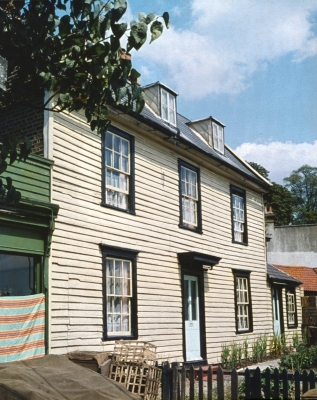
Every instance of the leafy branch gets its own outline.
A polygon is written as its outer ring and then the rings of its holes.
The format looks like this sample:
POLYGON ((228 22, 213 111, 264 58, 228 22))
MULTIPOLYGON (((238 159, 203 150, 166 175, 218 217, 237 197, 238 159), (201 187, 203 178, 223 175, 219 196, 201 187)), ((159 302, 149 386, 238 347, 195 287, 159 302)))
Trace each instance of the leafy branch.
MULTIPOLYGON (((142 48, 150 32, 152 42, 161 36, 164 26, 169 29, 169 14, 165 11, 161 17, 154 14, 139 13, 137 21, 131 21, 129 25, 121 20, 127 9, 127 2, 123 0, 104 1, 98 0, 13 0, 0 2, 0 55, 8 61, 9 78, 7 84, 7 90, 0 90, 0 109, 14 107, 19 102, 35 107, 31 100, 43 97, 45 92, 51 93, 50 98, 43 105, 43 109, 58 112, 65 110, 69 112, 83 110, 91 129, 101 133, 106 131, 110 123, 109 116, 109 107, 121 106, 125 113, 140 113, 144 106, 144 94, 138 83, 140 73, 132 67, 130 51, 142 48), (124 36, 126 43, 125 49, 121 42, 124 36)), ((5 153, 6 145, 2 144, 3 153, 0 160, 0 176, 7 168, 5 153)), ((10 182, 6 182, 7 190, 11 189, 10 182)), ((13 152, 10 147, 7 156, 13 152)), ((2 194, 4 186, 2 181, 1 186, 2 194)))

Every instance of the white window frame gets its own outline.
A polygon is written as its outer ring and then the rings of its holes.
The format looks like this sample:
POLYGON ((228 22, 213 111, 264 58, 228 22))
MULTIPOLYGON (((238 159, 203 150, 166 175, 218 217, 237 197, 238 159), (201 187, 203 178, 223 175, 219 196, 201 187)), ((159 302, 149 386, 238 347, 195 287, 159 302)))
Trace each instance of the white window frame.
POLYGON ((132 317, 131 308, 131 301, 133 296, 132 273, 132 262, 129 260, 107 257, 106 264, 106 281, 107 291, 106 295, 107 311, 107 334, 110 336, 123 336, 131 335, 131 321, 132 317), (123 329, 115 330, 115 320, 119 320, 121 329, 124 325, 123 320, 127 317, 128 319, 128 325, 127 329, 123 329), (124 262, 129 266, 129 272, 127 278, 122 275, 124 262), (121 264, 121 274, 117 275, 116 265, 121 264), (120 311, 115 311, 115 303, 116 301, 120 303, 120 311), (113 275, 110 274, 110 268, 108 263, 112 264, 113 275), (122 293, 123 291, 125 280, 126 282, 126 293, 122 293), (125 312, 122 308, 125 301, 127 305, 125 312), (121 293, 119 292, 121 287, 121 293))
POLYGON ((295 293, 288 289, 286 292, 287 302, 287 316, 288 326, 292 327, 296 326, 296 308, 295 297, 295 293))
POLYGON ((237 316, 236 314, 237 322, 237 329, 239 332, 248 331, 250 330, 250 324, 249 307, 250 303, 249 296, 249 285, 248 278, 244 277, 236 276, 236 294, 237 316))
POLYGON ((232 270, 234 279, 234 292, 235 310, 235 314, 236 334, 241 334, 253 331, 253 324, 252 303, 251 296, 250 275, 250 271, 244 270, 234 269, 232 270))
POLYGON ((244 245, 248 245, 247 222, 246 194, 246 191, 233 185, 230 185, 231 207, 231 212, 232 234, 232 239, 233 243, 238 243, 244 245))
POLYGON ((234 239, 234 241, 239 242, 243 242, 244 240, 245 218, 245 208, 244 199, 243 197, 233 193, 232 196, 233 223, 234 239))
POLYGON ((213 145, 214 149, 218 151, 223 154, 224 154, 224 127, 214 122, 212 123, 213 137, 213 145))
POLYGON ((174 95, 168 91, 162 88, 161 89, 161 115, 163 120, 173 125, 174 126, 176 126, 176 102, 175 95, 174 95), (164 97, 166 96, 166 102, 164 98, 164 97))
POLYGON ((130 209, 129 208, 130 182, 131 176, 131 153, 130 140, 123 137, 113 132, 107 132, 105 140, 105 203, 108 205, 126 210, 130 209), (118 178, 120 182, 118 187, 108 183, 108 172, 112 174, 118 174, 118 178), (112 146, 110 147, 107 146, 107 135, 112 135, 112 146), (120 150, 115 150, 114 143, 115 139, 120 141, 120 150), (122 143, 126 143, 128 149, 127 154, 123 154, 123 148, 122 143), (119 164, 118 168, 114 168, 114 161, 115 157, 119 158, 119 164), (125 188, 121 188, 121 181, 122 177, 125 181, 125 188), (113 201, 112 195, 114 191, 115 192, 117 200, 113 201), (123 167, 124 163, 124 159, 126 164, 127 168, 123 167), (121 198, 122 202, 120 205, 120 196, 125 196, 121 198), (110 163, 108 162, 110 157, 110 163))
POLYGON ((181 164, 181 177, 180 175, 181 183, 182 207, 182 223, 186 224, 196 228, 198 225, 198 214, 197 210, 198 206, 198 179, 197 172, 181 164), (190 175, 194 174, 195 178, 195 185, 186 179, 186 171, 188 171, 190 175), (194 216, 190 219, 186 219, 186 214, 187 216, 186 210, 189 210, 190 214, 194 216), (195 186, 194 193, 190 188, 195 186))

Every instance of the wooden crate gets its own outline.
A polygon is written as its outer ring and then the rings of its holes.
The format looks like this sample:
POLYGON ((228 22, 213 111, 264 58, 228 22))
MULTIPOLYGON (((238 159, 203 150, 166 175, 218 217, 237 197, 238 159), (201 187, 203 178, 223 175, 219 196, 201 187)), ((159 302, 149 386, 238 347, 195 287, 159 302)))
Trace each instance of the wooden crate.
POLYGON ((149 365, 155 365, 156 359, 156 346, 149 342, 135 341, 126 341, 120 340, 115 342, 115 345, 113 355, 113 360, 118 363, 134 363, 140 365, 146 364, 149 365))
POLYGON ((148 342, 134 341, 120 341, 115 341, 115 346, 110 366, 109 378, 114 380, 119 383, 123 384, 130 392, 137 394, 144 398, 144 400, 156 400, 161 382, 162 370, 156 366, 156 346, 148 342))
POLYGON ((157 367, 158 366, 151 366, 148 371, 146 388, 145 389, 144 400, 157 400, 158 395, 160 387, 161 387, 162 373, 162 369, 157 367))
POLYGON ((119 383, 123 384, 131 393, 137 394, 144 398, 144 400, 156 400, 157 398, 161 382, 162 370, 156 366, 143 364, 144 365, 137 365, 133 363, 111 363, 110 370, 109 378, 114 380, 119 383))
POLYGON ((112 359, 112 361, 110 365, 109 378, 117 382, 122 384, 127 385, 128 377, 128 370, 129 364, 126 363, 116 362, 112 359))

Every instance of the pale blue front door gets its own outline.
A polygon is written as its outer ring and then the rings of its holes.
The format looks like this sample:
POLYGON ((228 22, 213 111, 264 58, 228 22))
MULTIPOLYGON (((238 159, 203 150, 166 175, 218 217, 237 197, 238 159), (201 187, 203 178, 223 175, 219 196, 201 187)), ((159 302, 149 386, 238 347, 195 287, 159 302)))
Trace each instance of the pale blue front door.
POLYGON ((184 275, 184 307, 185 329, 185 337, 186 357, 186 361, 201 360, 201 339, 200 326, 199 303, 198 280, 197 276, 184 275))

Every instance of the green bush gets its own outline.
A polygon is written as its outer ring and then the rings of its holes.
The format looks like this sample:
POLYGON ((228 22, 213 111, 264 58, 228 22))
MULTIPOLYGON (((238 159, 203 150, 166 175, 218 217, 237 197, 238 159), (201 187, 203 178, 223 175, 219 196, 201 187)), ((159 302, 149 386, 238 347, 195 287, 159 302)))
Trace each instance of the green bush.
POLYGON ((317 367, 317 346, 309 346, 305 343, 301 343, 296 346, 296 351, 285 350, 283 354, 280 359, 280 367, 285 368, 289 370, 295 370, 312 369, 317 367))

